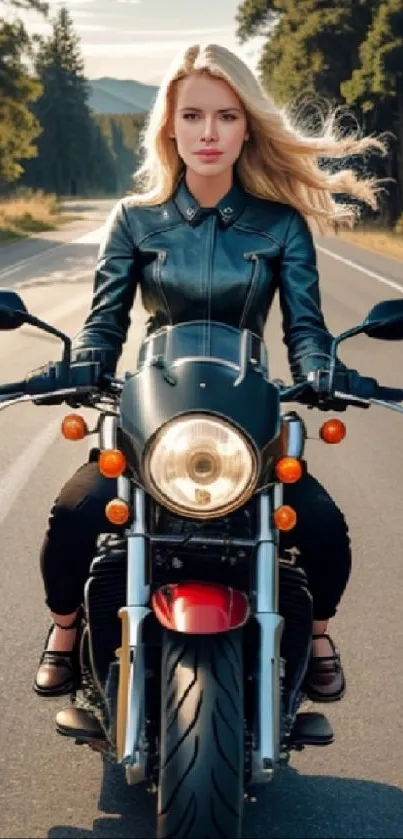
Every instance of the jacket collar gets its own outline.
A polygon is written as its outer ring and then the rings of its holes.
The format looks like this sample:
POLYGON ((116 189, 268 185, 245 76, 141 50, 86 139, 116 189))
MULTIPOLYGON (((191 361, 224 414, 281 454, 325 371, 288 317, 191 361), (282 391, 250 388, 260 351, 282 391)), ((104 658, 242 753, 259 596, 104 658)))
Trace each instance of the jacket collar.
POLYGON ((239 182, 235 179, 229 191, 220 201, 216 206, 207 208, 200 206, 187 187, 184 176, 180 182, 174 195, 174 201, 179 211, 185 220, 193 226, 197 224, 209 214, 216 213, 219 217, 220 221, 223 226, 228 226, 234 223, 241 214, 245 206, 246 200, 246 194, 239 182))

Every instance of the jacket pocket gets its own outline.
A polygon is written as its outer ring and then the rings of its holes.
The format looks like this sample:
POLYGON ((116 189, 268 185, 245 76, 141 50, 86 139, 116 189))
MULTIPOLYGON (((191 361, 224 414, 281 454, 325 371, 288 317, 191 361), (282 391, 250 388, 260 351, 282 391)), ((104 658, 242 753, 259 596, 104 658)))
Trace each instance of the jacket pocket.
POLYGON ((281 247, 280 243, 273 240, 272 246, 257 249, 252 252, 243 253, 244 259, 253 263, 253 270, 239 323, 239 328, 245 328, 246 321, 254 302, 259 285, 261 285, 260 291, 262 294, 264 290, 262 283, 272 284, 274 280, 273 277, 273 267, 269 264, 279 258, 281 247))
POLYGON ((169 324, 172 324, 172 316, 166 295, 163 286, 161 274, 163 265, 165 264, 167 257, 167 251, 159 250, 157 253, 157 257, 153 264, 153 278, 158 291, 161 302, 167 316, 169 324))

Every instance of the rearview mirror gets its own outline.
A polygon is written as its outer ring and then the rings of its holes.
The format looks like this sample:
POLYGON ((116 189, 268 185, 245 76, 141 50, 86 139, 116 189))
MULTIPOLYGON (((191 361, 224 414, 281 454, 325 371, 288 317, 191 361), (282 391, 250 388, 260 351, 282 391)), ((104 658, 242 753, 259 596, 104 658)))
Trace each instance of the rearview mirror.
POLYGON ((64 344, 63 362, 70 363, 71 357, 71 339, 64 333, 52 326, 36 317, 28 312, 22 299, 17 293, 9 289, 0 288, 0 331, 16 329, 26 323, 38 328, 61 339, 64 344))
POLYGON ((28 313, 23 301, 17 293, 9 289, 0 289, 0 330, 10 330, 19 328, 22 324, 26 322, 28 313))
POLYGON ((403 299, 383 301, 375 305, 370 311, 363 322, 363 331, 367 336, 384 340, 403 340, 403 299))

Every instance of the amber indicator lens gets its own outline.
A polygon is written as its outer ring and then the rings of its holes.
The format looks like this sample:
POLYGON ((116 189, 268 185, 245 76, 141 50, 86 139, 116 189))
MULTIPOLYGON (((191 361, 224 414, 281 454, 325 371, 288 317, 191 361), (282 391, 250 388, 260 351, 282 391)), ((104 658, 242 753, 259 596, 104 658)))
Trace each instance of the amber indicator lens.
POLYGON ((289 457, 284 457, 278 461, 275 467, 276 476, 282 483, 295 483, 302 477, 303 469, 301 462, 297 458, 289 457))
POLYGON ((320 438, 325 442, 329 444, 336 444, 341 442, 345 437, 347 432, 345 423, 335 417, 324 422, 320 429, 320 438))
POLYGON ((124 455, 120 450, 114 449, 109 450, 104 450, 100 452, 98 462, 99 470, 103 476, 110 478, 118 478, 125 472, 127 463, 124 455))
POLYGON ((122 525, 126 524, 130 516, 130 510, 128 504, 124 501, 118 498, 114 498, 106 505, 105 514, 109 522, 116 525, 122 525))
POLYGON ((274 515, 273 516, 276 527, 281 531, 288 531, 294 528, 296 524, 297 520, 297 516, 295 510, 291 507, 287 505, 282 505, 274 511, 274 515))
POLYGON ((89 432, 87 424, 83 417, 77 414, 69 414, 64 417, 61 426, 62 435, 68 440, 75 441, 83 439, 89 432))

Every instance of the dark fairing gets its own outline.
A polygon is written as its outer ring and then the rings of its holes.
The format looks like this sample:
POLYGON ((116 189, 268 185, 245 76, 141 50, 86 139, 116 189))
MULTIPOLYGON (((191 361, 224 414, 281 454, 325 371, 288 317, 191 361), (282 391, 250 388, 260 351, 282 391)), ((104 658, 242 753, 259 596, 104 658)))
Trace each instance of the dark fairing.
POLYGON ((261 477, 266 479, 268 469, 279 446, 280 434, 280 410, 278 390, 268 379, 268 366, 266 346, 258 337, 246 330, 239 330, 230 326, 202 321, 163 328, 146 340, 140 349, 137 372, 124 386, 121 401, 122 445, 134 475, 141 479, 141 460, 146 444, 161 427, 176 416, 192 412, 209 412, 223 416, 246 433, 261 458, 261 477))

